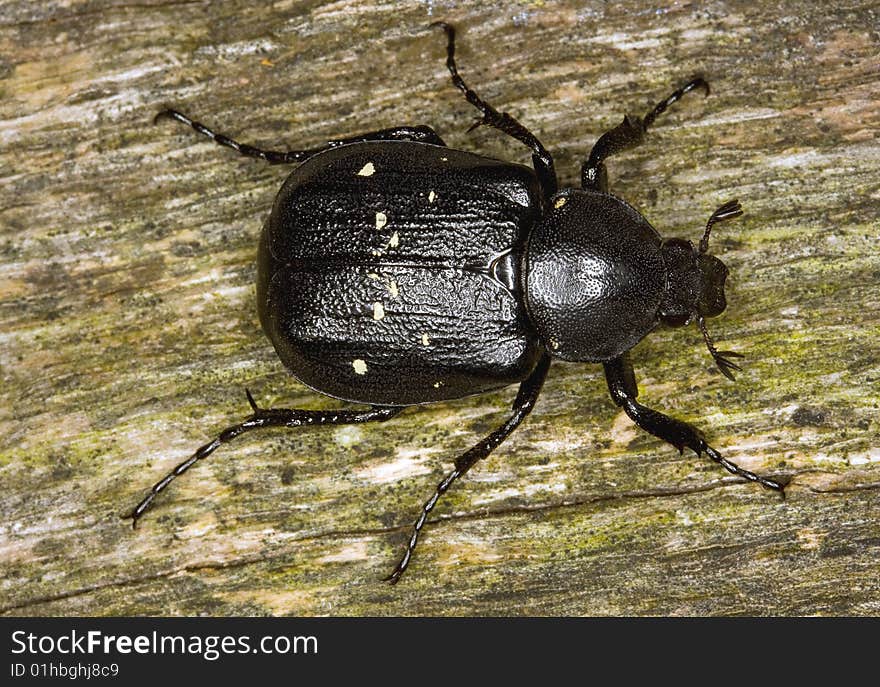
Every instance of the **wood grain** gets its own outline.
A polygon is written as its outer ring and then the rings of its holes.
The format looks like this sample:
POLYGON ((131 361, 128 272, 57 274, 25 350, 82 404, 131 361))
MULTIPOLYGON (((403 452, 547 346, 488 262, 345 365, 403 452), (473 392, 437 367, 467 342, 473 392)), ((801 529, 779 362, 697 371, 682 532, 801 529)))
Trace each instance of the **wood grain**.
POLYGON ((880 86, 877 3, 755 2, 672 3, 538 2, 147 2, 6 0, 0 4, 0 395, 0 612, 11 615, 508 614, 854 614, 880 614, 880 453, 877 416, 880 378, 880 86), (290 380, 258 327, 253 284, 256 240, 275 193, 289 170, 237 157, 173 123, 150 123, 162 105, 173 105, 243 141, 283 149, 397 124, 432 124, 451 146, 526 163, 528 151, 494 131, 464 134, 475 114, 448 82, 441 35, 425 26, 440 17, 460 27, 460 71, 487 100, 525 121, 554 154, 562 185, 577 185, 580 164, 597 136, 629 112, 638 115, 697 72, 713 83, 710 98, 690 97, 659 122, 646 144, 610 164, 612 189, 641 209, 662 234, 696 239, 714 207, 739 197, 747 214, 716 229, 712 246, 731 268, 727 312, 711 325, 718 343, 748 355, 735 385, 716 372, 695 328, 655 333, 633 351, 644 401, 701 427, 715 447, 747 469, 792 479, 785 501, 638 431, 609 400, 599 366, 554 363, 538 407, 520 431, 442 500, 405 580, 394 588, 380 582, 401 552, 413 516, 455 457, 500 422, 516 390, 413 409, 384 425, 251 434, 220 450, 163 494, 135 532, 120 518, 165 471, 246 412, 245 386, 265 405, 314 408, 339 407, 290 380))

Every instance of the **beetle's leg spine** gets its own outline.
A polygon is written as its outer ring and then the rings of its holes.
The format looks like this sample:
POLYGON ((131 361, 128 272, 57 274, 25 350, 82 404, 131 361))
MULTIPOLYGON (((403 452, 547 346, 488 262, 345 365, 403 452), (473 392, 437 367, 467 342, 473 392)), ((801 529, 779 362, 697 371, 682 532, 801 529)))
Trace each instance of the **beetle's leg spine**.
POLYGON ((582 188, 586 190, 597 190, 605 192, 608 188, 605 160, 610 157, 642 143, 645 133, 658 116, 683 97, 687 93, 698 88, 703 89, 709 95, 709 84, 701 77, 696 77, 659 103, 642 118, 633 118, 626 116, 621 124, 603 134, 595 143, 581 169, 582 188))
POLYGON ((468 133, 482 125, 493 127, 514 138, 528 147, 532 152, 533 163, 546 201, 556 192, 558 185, 552 156, 534 134, 511 115, 505 112, 500 112, 483 100, 476 92, 469 88, 458 72, 455 60, 455 27, 441 21, 431 23, 429 27, 441 27, 447 34, 447 56, 446 65, 451 75, 453 84, 463 93, 467 101, 481 112, 482 118, 469 128, 468 133))
POLYGON ((509 418, 497 429, 455 460, 455 468, 440 482, 432 495, 425 503, 413 526, 411 535, 404 553, 394 570, 384 580, 393 584, 397 583, 409 564, 417 544, 420 533, 426 522, 428 515, 433 509, 442 495, 478 461, 487 457, 515 430, 528 415, 535 405, 548 371, 551 359, 549 355, 544 354, 528 378, 521 383, 517 396, 513 404, 513 411, 509 418))
POLYGON ((693 450, 698 456, 704 454, 730 472, 769 489, 777 490, 784 496, 784 483, 764 477, 742 468, 725 458, 707 443, 698 430, 687 423, 670 417, 662 413, 639 403, 635 400, 638 394, 632 367, 627 354, 621 356, 604 364, 607 384, 612 398, 640 428, 673 445, 681 452, 687 447, 693 450))
POLYGON ((274 408, 259 408, 250 392, 246 390, 248 401, 253 411, 252 415, 240 423, 226 428, 216 438, 200 447, 187 459, 179 464, 154 485, 146 496, 128 513, 122 517, 132 519, 132 526, 136 527, 139 520, 156 497, 177 477, 184 473, 197 462, 209 456, 221 445, 250 430, 268 427, 296 427, 329 424, 357 424, 375 421, 381 422, 392 418, 404 409, 400 406, 375 406, 366 411, 344 410, 326 411, 274 408))

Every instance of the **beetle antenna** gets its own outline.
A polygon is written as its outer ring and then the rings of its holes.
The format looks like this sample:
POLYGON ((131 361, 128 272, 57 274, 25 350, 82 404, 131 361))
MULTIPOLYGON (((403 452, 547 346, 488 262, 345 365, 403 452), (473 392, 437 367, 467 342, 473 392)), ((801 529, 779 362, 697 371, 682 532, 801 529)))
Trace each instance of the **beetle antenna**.
POLYGON ((742 371, 741 367, 729 359, 730 357, 741 358, 745 357, 741 354, 733 351, 718 351, 709 333, 703 315, 697 315, 697 322, 709 352, 721 372, 732 381, 736 381, 732 370, 742 371))
POLYGON ((743 212, 742 208, 738 200, 734 199, 725 203, 719 207, 713 212, 708 221, 702 238, 699 244, 699 253, 705 253, 708 249, 708 243, 711 230, 714 224, 741 216, 743 212))

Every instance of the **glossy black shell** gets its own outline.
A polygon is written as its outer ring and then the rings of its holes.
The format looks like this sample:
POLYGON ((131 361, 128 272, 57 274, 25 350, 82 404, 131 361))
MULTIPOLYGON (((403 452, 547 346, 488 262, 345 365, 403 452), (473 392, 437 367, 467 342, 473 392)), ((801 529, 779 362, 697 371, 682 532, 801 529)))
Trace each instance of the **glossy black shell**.
POLYGON ((633 208, 621 199, 606 193, 567 189, 553 197, 550 210, 530 235, 524 269, 525 297, 532 323, 554 357, 566 360, 588 362, 607 362, 630 349, 659 324, 659 308, 667 286, 667 272, 661 249, 662 239, 656 230, 633 208))
POLYGON ((261 324, 285 366, 303 383, 322 393, 349 401, 381 405, 410 405, 454 398, 499 388, 525 379, 535 365, 543 347, 527 316, 520 291, 519 269, 526 240, 543 213, 540 189, 532 169, 440 146, 408 142, 367 142, 341 146, 309 158, 290 175, 280 190, 261 236, 257 296, 261 324))

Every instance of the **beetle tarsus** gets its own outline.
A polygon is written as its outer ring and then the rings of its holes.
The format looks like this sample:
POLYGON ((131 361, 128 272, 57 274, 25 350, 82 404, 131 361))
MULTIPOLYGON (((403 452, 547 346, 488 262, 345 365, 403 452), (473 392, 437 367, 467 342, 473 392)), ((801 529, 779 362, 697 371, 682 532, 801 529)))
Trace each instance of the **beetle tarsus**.
POLYGON ((534 407, 547 374, 551 360, 549 355, 543 354, 528 378, 522 382, 513 404, 511 416, 497 429, 455 460, 455 467, 437 486, 434 492, 424 505, 413 526, 406 550, 392 573, 384 579, 393 584, 398 581, 410 563, 420 535, 429 515, 443 494, 476 463, 490 455, 520 424, 534 407))
POLYGON ((608 191, 605 161, 610 157, 641 144, 648 128, 653 125, 654 120, 690 91, 700 88, 708 95, 710 91, 708 83, 701 77, 696 77, 663 100, 642 118, 632 118, 625 116, 621 124, 603 134, 595 143, 581 169, 582 188, 589 190, 608 191))
POLYGON ((455 28, 445 22, 439 21, 430 23, 429 27, 441 27, 447 34, 447 59, 446 64, 454 85, 462 92, 468 102, 480 111, 482 118, 468 129, 468 133, 483 125, 493 127, 526 145, 532 152, 533 164, 541 186, 542 192, 546 200, 556 193, 558 186, 553 160, 551 155, 536 136, 517 120, 506 112, 500 112, 486 102, 468 86, 459 74, 455 60, 455 28))
POLYGON ((611 395, 616 404, 622 408, 633 422, 646 431, 678 448, 680 452, 686 447, 691 449, 699 456, 705 453, 710 459, 724 467, 727 471, 768 488, 781 492, 785 489, 783 484, 744 469, 724 457, 708 444, 698 430, 689 424, 666 415, 637 402, 638 392, 628 355, 624 354, 616 359, 604 364, 607 384, 611 395))
POLYGON ((645 129, 651 126, 656 118, 663 113, 672 105, 679 101, 684 95, 696 89, 701 89, 707 97, 710 93, 710 88, 708 83, 702 77, 698 76, 671 94, 666 98, 655 106, 642 120, 645 129))
POLYGON ((445 146, 444 140, 429 126, 402 126, 370 132, 349 138, 328 141, 324 146, 309 149, 284 151, 268 150, 241 143, 223 134, 218 133, 201 123, 172 108, 166 108, 157 113, 153 120, 154 124, 164 119, 172 119, 190 127, 197 132, 208 137, 219 145, 233 149, 241 155, 246 157, 263 160, 271 164, 291 164, 301 162, 319 153, 351 143, 371 141, 381 141, 404 140, 445 146))
POLYGON ((784 496, 785 484, 779 481, 767 478, 742 468, 725 458, 713 448, 703 441, 700 452, 694 449, 698 455, 705 453, 710 459, 719 464, 729 472, 753 482, 755 482, 766 488, 779 492, 784 496))
POLYGON ((200 447, 187 459, 176 466, 160 480, 154 484, 149 493, 123 519, 132 518, 133 528, 158 495, 176 478, 185 472, 197 462, 209 456, 221 445, 250 430, 271 427, 296 427, 327 424, 337 425, 362 423, 388 420, 401 412, 403 408, 399 406, 375 406, 365 411, 347 410, 321 411, 298 409, 270 408, 262 408, 258 406, 250 391, 246 389, 246 395, 253 414, 240 423, 226 428, 216 438, 200 447))
POLYGON ((158 113, 154 118, 154 124, 165 118, 172 119, 190 127, 198 133, 208 137, 219 145, 233 149, 241 155, 247 157, 264 160, 272 164, 282 164, 300 161, 307 156, 308 151, 279 151, 265 150, 246 144, 241 143, 223 134, 216 132, 202 123, 192 119, 176 109, 166 108, 158 113))
MULTIPOLYGON (((412 532, 405 551, 392 573, 382 580, 396 584, 409 565, 417 544, 421 531, 427 520, 428 514, 432 511, 439 499, 451 486, 453 482, 467 471, 455 467, 438 485, 431 497, 425 502, 419 515, 412 527, 412 532)), ((483 441, 467 453, 476 452, 483 445, 483 441)), ((485 457, 491 452, 491 448, 482 455, 472 461, 471 465, 481 457, 485 457)), ((505 436, 509 435, 520 422, 516 422, 510 429, 505 436)), ((496 446, 502 442, 501 438, 496 446)))

